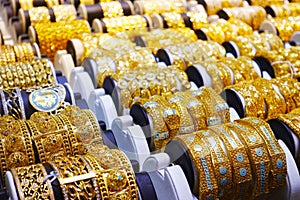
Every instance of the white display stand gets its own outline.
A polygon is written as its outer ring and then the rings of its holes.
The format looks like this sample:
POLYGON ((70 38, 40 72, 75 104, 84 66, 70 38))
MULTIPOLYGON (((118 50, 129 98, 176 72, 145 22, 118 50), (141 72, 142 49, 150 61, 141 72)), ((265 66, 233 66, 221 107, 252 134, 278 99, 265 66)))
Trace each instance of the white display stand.
POLYGON ((146 171, 151 171, 161 169, 167 167, 170 163, 170 157, 165 153, 157 153, 151 155, 148 146, 144 133, 140 126, 134 124, 131 116, 127 115, 125 116, 121 116, 116 118, 113 122, 111 128, 114 134, 119 149, 123 151, 127 155, 130 160, 135 160, 139 163, 140 169, 139 167, 139 172, 146 171))
POLYGON ((111 129, 113 120, 118 117, 117 111, 115 107, 115 105, 110 95, 105 95, 105 93, 104 89, 100 88, 102 89, 96 89, 91 92, 88 101, 88 105, 94 108, 93 112, 94 112, 98 120, 104 121, 106 125, 107 129, 111 129))
POLYGON ((295 42, 297 46, 300 46, 300 31, 295 31, 297 32, 293 32, 295 33, 291 36, 290 41, 291 41, 295 42))
POLYGON ((75 67, 72 57, 70 54, 68 54, 66 50, 59 50, 55 55, 54 59, 54 63, 55 69, 60 70, 65 77, 67 78, 68 82, 70 82, 72 72, 75 67))
POLYGON ((70 77, 70 84, 74 92, 77 92, 81 94, 83 100, 84 99, 87 101, 90 95, 90 94, 94 89, 94 88, 88 74, 85 72, 84 72, 82 67, 77 67, 73 69, 70 77))
POLYGON ((161 170, 157 171, 148 172, 149 176, 152 181, 158 199, 187 200, 192 200, 193 196, 190 190, 188 183, 182 170, 179 166, 172 166, 161 170))
MULTIPOLYGON (((0 31, 1 29, 0 37, 3 37, 4 41, 5 46, 6 45, 10 45, 14 44, 14 42, 10 32, 10 28, 6 25, 8 25, 7 13, 5 8, 1 5, 0 6, 0 31)), ((0 45, 3 45, 1 39, 0 41, 0 45)))

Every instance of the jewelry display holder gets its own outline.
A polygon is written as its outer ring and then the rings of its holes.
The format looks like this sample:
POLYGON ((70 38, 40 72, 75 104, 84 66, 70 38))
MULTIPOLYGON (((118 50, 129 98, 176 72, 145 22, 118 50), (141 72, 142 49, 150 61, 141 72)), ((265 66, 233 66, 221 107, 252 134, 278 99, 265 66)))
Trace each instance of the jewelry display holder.
POLYGON ((134 124, 131 116, 127 115, 118 117, 113 121, 112 126, 112 131, 114 135, 118 148, 126 154, 130 160, 134 160, 138 161, 140 167, 138 171, 151 171, 164 168, 170 164, 170 160, 169 156, 165 153, 157 153, 151 154, 146 140, 144 132, 140 126, 134 124))

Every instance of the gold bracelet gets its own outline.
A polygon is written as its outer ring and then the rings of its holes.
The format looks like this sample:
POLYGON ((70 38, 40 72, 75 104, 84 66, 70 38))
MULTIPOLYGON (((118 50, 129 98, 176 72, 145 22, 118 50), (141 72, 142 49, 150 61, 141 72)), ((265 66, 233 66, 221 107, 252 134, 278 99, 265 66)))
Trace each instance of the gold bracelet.
POLYGON ((66 129, 59 129, 57 124, 53 117, 45 113, 40 112, 36 112, 31 116, 30 120, 27 120, 26 122, 31 132, 32 136, 31 138, 36 146, 40 163, 45 163, 50 160, 54 159, 57 157, 72 155, 67 153, 66 149, 70 146, 68 138, 68 133, 66 129))
POLYGON ((89 151, 90 148, 94 145, 102 145, 103 143, 100 128, 98 123, 93 113, 89 110, 80 110, 80 108, 76 106, 69 106, 60 111, 60 113, 65 115, 71 123, 74 129, 75 134, 76 132, 76 137, 79 142, 82 143, 83 147, 85 148, 84 152, 89 151))
POLYGON ((153 122, 153 126, 152 135, 154 143, 155 148, 156 150, 160 150, 162 147, 163 142, 164 144, 164 140, 168 139, 170 136, 169 131, 164 120, 163 112, 162 107, 161 105, 154 101, 152 101, 145 99, 139 99, 134 103, 137 103, 141 105, 150 116, 153 122))
POLYGON ((172 107, 166 99, 161 96, 157 95, 153 95, 155 96, 151 96, 150 100, 153 101, 154 101, 161 105, 163 110, 163 114, 164 120, 169 131, 169 138, 165 140, 165 143, 161 146, 164 146, 177 135, 178 135, 180 127, 180 117, 177 111, 178 110, 173 109, 172 107))
MULTIPOLYGON (((196 91, 193 94, 193 96, 197 98, 197 100, 203 104, 205 110, 206 118, 206 126, 212 126, 217 125, 222 123, 222 119, 217 110, 217 103, 215 98, 214 97, 213 93, 210 92, 208 88, 204 87, 203 87, 201 88, 200 88, 196 91)), ((221 107, 221 104, 220 105, 221 107)))
POLYGON ((6 130, 12 129, 9 131, 9 135, 6 136, 4 135, 1 136, 1 144, 2 148, 0 152, 1 162, 1 169, 3 181, 6 171, 8 170, 15 167, 20 167, 29 165, 35 163, 35 158, 29 132, 26 126, 25 121, 21 120, 16 120, 10 125, 15 125, 12 127, 8 126, 7 125, 6 130), (3 160, 5 157, 5 161, 3 160))
POLYGON ((101 2, 99 3, 102 9, 103 14, 104 18, 110 18, 119 16, 123 16, 124 15, 122 6, 120 2, 116 1, 111 1, 113 2, 101 2))
POLYGON ((98 122, 96 117, 92 111, 90 110, 82 110, 82 111, 88 118, 90 122, 90 125, 91 123, 94 130, 94 134, 96 139, 97 139, 103 144, 101 132, 101 129, 98 122))
POLYGON ((215 102, 214 108, 217 112, 221 118, 222 122, 223 123, 227 123, 231 121, 230 118, 229 106, 228 105, 224 99, 219 95, 210 87, 202 87, 201 89, 203 93, 211 99, 215 99, 211 102, 215 102))
POLYGON ((251 116, 260 118, 265 119, 266 112, 265 109, 265 103, 263 98, 257 89, 252 85, 254 81, 250 81, 250 83, 242 82, 238 84, 233 85, 225 88, 226 89, 234 89, 234 90, 242 95, 245 101, 245 116, 251 116))
POLYGON ((38 23, 45 23, 50 22, 50 17, 49 12, 47 7, 43 7, 43 6, 41 7, 35 7, 31 8, 28 12, 30 20, 30 24, 33 25, 37 24, 38 23))
POLYGON ((74 6, 75 5, 67 5, 63 4, 65 5, 56 5, 52 7, 53 13, 54 11, 55 20, 56 22, 61 21, 71 21, 75 20, 77 16, 76 9, 74 6))
POLYGON ((193 120, 194 126, 195 131, 200 130, 206 128, 207 124, 206 123, 207 116, 205 110, 205 105, 201 104, 198 100, 197 98, 192 95, 192 92, 186 91, 184 92, 177 92, 176 95, 177 97, 181 97, 185 103, 188 111, 193 120))
POLYGON ((208 130, 196 132, 196 135, 204 140, 208 148, 211 152, 211 156, 213 165, 214 172, 216 180, 217 180, 219 193, 218 196, 220 198, 227 198, 228 196, 232 196, 232 176, 233 178, 231 163, 228 157, 227 156, 227 152, 225 148, 223 150, 224 144, 222 140, 221 140, 219 136, 209 129, 208 130))
POLYGON ((205 34, 209 38, 214 41, 219 43, 220 44, 224 43, 226 40, 226 36, 221 27, 216 24, 203 24, 200 30, 202 30, 205 34))
POLYGON ((23 59, 27 59, 25 60, 30 62, 34 60, 35 58, 33 48, 30 43, 21 43, 21 45, 25 58, 23 59))
POLYGON ((89 154, 85 154, 87 155, 83 155, 84 158, 89 164, 96 175, 96 178, 98 186, 100 190, 101 199, 108 199, 109 197, 109 193, 107 185, 107 182, 105 182, 104 177, 102 175, 102 171, 104 170, 98 162, 96 158, 93 156, 89 154))
POLYGON ((96 173, 92 170, 90 165, 85 161, 83 157, 79 156, 73 156, 71 157, 59 157, 49 162, 50 165, 54 170, 59 182, 65 200, 70 199, 78 198, 82 198, 91 200, 96 198, 97 196, 100 197, 99 189, 96 180, 96 173))
POLYGON ((252 193, 250 192, 249 192, 251 185, 252 179, 252 175, 251 164, 247 154, 246 148, 237 136, 238 135, 234 134, 233 133, 226 125, 228 124, 223 124, 225 125, 220 125, 213 127, 209 128, 217 134, 218 134, 224 143, 231 162, 232 167, 234 176, 233 175, 234 185, 238 192, 234 195, 232 195, 236 198, 244 199, 242 198, 247 197, 252 193))
POLYGON ((282 114, 286 112, 286 105, 285 101, 281 95, 276 92, 272 86, 272 84, 269 80, 261 78, 258 79, 257 79, 253 82, 253 86, 256 87, 259 92, 259 93, 265 100, 267 107, 267 113, 266 120, 271 119, 277 116, 277 114, 282 114))
POLYGON ((128 31, 142 30, 146 30, 147 26, 147 22, 144 16, 138 15, 132 15, 130 16, 122 16, 111 18, 106 18, 102 19, 106 27, 108 33, 114 33, 128 31))
POLYGON ((224 87, 229 86, 233 84, 232 80, 232 76, 233 72, 231 68, 224 63, 219 60, 212 60, 211 62, 215 65, 218 70, 218 73, 224 84, 224 87))
POLYGON ((55 199, 54 194, 50 180, 45 180, 46 175, 47 177, 47 172, 42 164, 35 164, 37 165, 32 165, 25 167, 20 167, 11 169, 11 172, 13 176, 16 186, 19 198, 22 199, 26 199, 30 198, 37 199, 48 199, 53 200, 55 199))
POLYGON ((46 54, 52 61, 57 50, 62 50, 66 48, 67 41, 70 39, 75 38, 79 35, 83 33, 90 33, 90 28, 88 23, 84 20, 75 20, 67 22, 63 21, 48 23, 39 23, 34 26, 36 33, 37 38, 38 36, 40 50, 42 54, 46 54))
POLYGON ((163 18, 166 22, 168 26, 168 28, 181 28, 185 27, 185 24, 183 19, 180 14, 174 13, 168 12, 170 13, 162 13, 163 18))
POLYGON ((198 137, 196 133, 187 134, 178 136, 174 139, 181 141, 185 147, 186 147, 191 158, 195 166, 197 172, 196 177, 199 184, 198 186, 194 185, 194 190, 196 195, 199 195, 198 199, 216 199, 218 195, 218 184, 214 173, 214 169, 213 165, 210 151, 208 147, 204 141, 198 137))
POLYGON ((207 61, 206 62, 202 62, 200 63, 206 70, 210 76, 212 80, 212 86, 213 88, 218 94, 222 92, 224 88, 224 84, 222 79, 218 72, 218 68, 211 62, 207 61))
POLYGON ((69 142, 70 140, 71 151, 71 155, 85 154, 86 152, 86 150, 83 145, 82 142, 77 140, 77 133, 75 128, 70 121, 66 115, 62 114, 58 114, 57 116, 67 128, 68 132, 69 142))
POLYGON ((93 163, 93 168, 99 170, 100 168, 104 170, 96 171, 100 185, 101 191, 104 192, 103 196, 108 196, 109 199, 116 199, 114 198, 121 199, 138 199, 138 190, 130 163, 124 153, 119 150, 115 149, 109 149, 105 146, 101 147, 96 147, 94 152, 91 152, 91 155, 86 156, 87 160, 91 163, 93 163))
POLYGON ((190 115, 187 109, 187 104, 182 97, 178 96, 175 94, 173 95, 171 95, 167 96, 167 99, 170 104, 171 104, 173 109, 176 109, 179 114, 180 118, 180 126, 179 133, 182 134, 190 133, 194 131, 195 129, 193 119, 190 115))
POLYGON ((297 89, 293 86, 298 83, 296 79, 286 78, 279 78, 281 79, 276 78, 271 80, 272 84, 276 85, 279 89, 281 95, 283 95, 285 102, 286 106, 286 110, 287 112, 291 112, 293 110, 297 107, 296 103, 293 97, 295 97, 297 93, 297 89))
POLYGON ((268 151, 263 139, 262 138, 253 127, 240 124, 240 120, 233 123, 229 123, 228 126, 232 130, 238 135, 238 137, 243 143, 247 150, 249 158, 251 162, 252 168, 252 175, 254 179, 254 183, 253 187, 252 196, 255 197, 263 196, 269 193, 269 176, 271 167, 270 164, 270 159, 268 151))
POLYGON ((281 186, 286 183, 285 182, 285 178, 287 173, 287 169, 285 157, 285 153, 279 145, 273 133, 269 124, 262 120, 257 118, 253 118, 249 117, 251 118, 245 118, 239 121, 239 123, 244 123, 248 125, 253 127, 260 135, 264 140, 266 144, 271 160, 271 171, 270 184, 270 188, 274 189, 281 186))

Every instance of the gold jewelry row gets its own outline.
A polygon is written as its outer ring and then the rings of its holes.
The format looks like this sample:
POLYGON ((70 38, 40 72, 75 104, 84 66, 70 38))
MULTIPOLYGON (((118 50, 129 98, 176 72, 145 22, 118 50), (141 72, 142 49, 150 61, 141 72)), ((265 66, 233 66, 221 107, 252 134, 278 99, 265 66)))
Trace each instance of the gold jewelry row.
POLYGON ((30 62, 19 62, 12 64, 4 65, 0 65, 0 88, 3 90, 9 90, 15 87, 22 89, 27 89, 31 87, 44 85, 49 84, 55 84, 55 78, 54 80, 53 70, 49 63, 48 59, 43 59, 39 60, 34 60, 30 62))
POLYGON ((11 170, 17 190, 18 196, 22 199, 32 198, 37 199, 49 199, 54 200, 57 190, 53 190, 52 183, 57 178, 64 199, 73 199, 77 198, 92 199, 122 199, 126 200, 133 199, 138 199, 138 188, 136 184, 134 174, 129 161, 124 154, 117 150, 111 150, 104 146, 98 149, 98 150, 104 154, 91 155, 91 154, 72 156, 62 156, 55 158, 48 162, 53 171, 48 174, 45 168, 42 164, 38 164, 27 166, 14 168, 11 170))
POLYGON ((249 116, 256 117, 263 119, 270 119, 275 118, 279 114, 283 114, 290 111, 295 108, 299 107, 298 103, 299 95, 297 91, 299 87, 299 83, 296 79, 284 78, 279 78, 270 80, 259 78, 252 81, 247 82, 243 82, 224 88, 227 89, 233 89, 238 93, 242 95, 245 100, 245 116, 249 116))
POLYGON ((33 47, 28 43, 20 43, 22 44, 10 45, 1 45, 0 48, 0 65, 5 65, 17 62, 30 62, 34 60, 34 56, 33 47))
POLYGON ((227 104, 212 88, 207 87, 203 87, 196 91, 190 91, 170 93, 163 96, 155 95, 150 97, 149 99, 141 98, 136 99, 133 103, 141 105, 149 115, 151 117, 153 126, 152 131, 152 136, 154 141, 155 149, 160 150, 177 135, 181 134, 185 134, 204 129, 208 127, 223 123, 226 123, 230 121, 229 108, 227 104))
POLYGON ((156 64, 153 66, 147 66, 147 68, 141 67, 134 70, 128 71, 124 73, 112 76, 113 79, 117 81, 117 85, 120 90, 121 100, 122 105, 126 108, 130 108, 132 103, 135 98, 149 98, 154 95, 161 95, 163 96, 174 92, 179 91, 178 84, 180 84, 183 90, 188 90, 191 86, 188 80, 186 73, 180 70, 175 67, 169 67, 164 69, 158 68, 156 64))
POLYGON ((38 38, 38 43, 42 54, 46 54, 50 59, 54 59, 54 56, 57 50, 67 49, 66 48, 67 41, 73 38, 77 38, 80 35, 84 33, 89 33, 91 32, 90 27, 87 21, 83 20, 75 20, 68 22, 62 21, 47 23, 39 23, 33 26, 36 32, 36 38, 38 38))
POLYGON ((68 106, 56 115, 50 115, 44 112, 37 112, 31 115, 30 120, 16 120, 12 117, 7 115, 0 118, 1 127, 0 128, 0 135, 1 139, 0 143, 1 149, 0 155, 1 161, 1 168, 2 177, 4 176, 6 171, 14 167, 19 167, 41 162, 41 164, 58 157, 82 154, 92 151, 94 147, 103 144, 99 126, 97 121, 93 114, 88 110, 81 110, 75 106, 68 106))
POLYGON ((272 190, 285 184, 285 179, 287 171, 286 161, 284 152, 277 141, 269 125, 264 121, 254 118, 246 118, 230 123, 211 127, 207 130, 200 131, 185 135, 177 136, 174 140, 179 140, 187 149, 190 156, 195 166, 196 177, 194 187, 195 193, 199 195, 199 199, 218 199, 249 199, 266 197, 272 190))

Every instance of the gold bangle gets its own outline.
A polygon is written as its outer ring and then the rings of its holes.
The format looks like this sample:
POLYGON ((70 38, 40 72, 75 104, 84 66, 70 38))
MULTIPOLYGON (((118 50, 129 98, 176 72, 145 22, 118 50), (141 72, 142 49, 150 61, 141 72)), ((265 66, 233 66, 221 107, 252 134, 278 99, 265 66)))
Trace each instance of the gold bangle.
MULTIPOLYGON (((2 135, 1 138, 1 144, 2 148, 0 153, 1 155, 1 166, 2 178, 4 178, 3 176, 5 175, 6 171, 12 168, 25 166, 36 163, 35 162, 35 158, 29 132, 26 126, 25 121, 21 120, 17 120, 13 122, 14 126, 12 130, 9 130, 10 134, 6 136, 2 135), (3 159, 5 158, 5 162, 3 162, 4 160, 3 159)), ((6 127, 9 129, 11 128, 10 127, 6 127)))
POLYGON ((208 147, 204 141, 198 137, 196 133, 187 134, 178 136, 174 139, 181 141, 187 149, 190 156, 195 166, 197 173, 195 176, 197 176, 198 186, 194 185, 194 190, 196 195, 199 195, 198 199, 216 199, 218 195, 218 185, 213 169, 214 169, 213 165, 210 151, 208 147))
POLYGON ((102 9, 103 15, 106 18, 110 18, 119 16, 123 16, 124 15, 123 10, 121 3, 116 1, 111 1, 113 2, 101 2, 99 3, 102 9))
POLYGON ((67 5, 63 4, 65 5, 56 5, 52 7, 53 13, 54 11, 55 20, 56 22, 61 21, 71 21, 75 20, 77 16, 76 9, 74 6, 75 5, 67 5))
POLYGON ((232 177, 233 177, 231 164, 229 158, 228 160, 226 149, 224 148, 223 150, 224 144, 222 140, 221 140, 219 136, 209 129, 208 130, 195 132, 197 136, 203 139, 211 153, 211 155, 213 166, 215 177, 217 181, 218 185, 219 194, 218 195, 219 198, 227 198, 228 196, 232 196, 232 177))
POLYGON ((27 120, 26 122, 32 134, 32 140, 36 146, 40 162, 43 163, 61 156, 67 156, 66 147, 70 146, 68 138, 68 133, 66 129, 59 129, 57 124, 53 117, 45 113, 37 112, 31 116, 30 120, 27 120))
POLYGON ((279 145, 273 133, 269 124, 262 120, 257 118, 253 118, 249 117, 251 118, 245 118, 239 121, 239 123, 246 124, 252 126, 258 132, 265 142, 271 159, 271 167, 270 188, 274 189, 281 186, 286 183, 285 182, 285 178, 287 173, 287 169, 285 157, 285 153, 279 145))
POLYGON ((67 128, 68 132, 69 142, 70 140, 71 151, 71 155, 85 154, 86 153, 86 149, 83 147, 82 142, 77 140, 75 127, 72 124, 66 115, 62 114, 58 114, 57 116, 67 128))
POLYGON ((46 175, 47 177, 47 172, 42 164, 38 164, 34 165, 31 165, 26 167, 22 167, 14 168, 11 170, 16 186, 19 198, 22 199, 26 199, 30 198, 37 199, 48 199, 53 200, 55 199, 54 194, 50 180, 45 180, 46 175))
POLYGON ((50 17, 49 12, 47 7, 46 7, 40 6, 42 7, 35 7, 31 8, 28 12, 30 20, 31 25, 34 25, 38 23, 45 23, 50 22, 50 17))
POLYGON ((85 149, 80 151, 83 153, 89 151, 93 146, 94 145, 103 145, 103 143, 100 128, 98 123, 93 113, 89 110, 80 110, 80 108, 76 106, 69 106, 64 109, 60 111, 60 114, 66 115, 71 124, 74 130, 74 133, 76 133, 76 138, 78 142, 82 144, 81 148, 85 149))
POLYGON ((138 198, 138 189, 134 178, 134 174, 128 159, 127 158, 124 153, 119 150, 115 149, 109 149, 105 146, 101 147, 96 147, 92 153, 87 159, 91 163, 93 163, 93 167, 98 170, 103 168, 100 172, 96 171, 100 185, 101 191, 105 191, 104 192, 103 196, 108 196, 109 199, 136 199, 138 198))
POLYGON ((217 105, 216 99, 215 99, 213 94, 212 96, 210 92, 207 87, 202 87, 193 93, 193 96, 196 97, 197 100, 203 104, 205 110, 206 120, 206 126, 212 126, 217 125, 222 123, 222 121, 221 116, 219 116, 216 105, 217 105))
POLYGON ((106 18, 102 19, 107 29, 107 32, 110 33, 114 33, 127 31, 142 30, 146 30, 147 25, 147 21, 146 20, 143 16, 139 15, 132 15, 130 16, 122 16, 111 18, 106 18))
POLYGON ((262 78, 258 78, 253 82, 253 86, 256 87, 259 92, 259 93, 265 100, 265 102, 267 106, 267 116, 265 116, 266 120, 271 119, 277 116, 277 114, 282 114, 286 112, 286 105, 285 101, 281 95, 276 92, 272 86, 272 85, 271 81, 262 78))
POLYGON ((178 96, 175 94, 173 95, 171 95, 167 96, 167 99, 173 109, 176 109, 179 114, 180 118, 180 123, 179 134, 184 134, 193 132, 195 129, 193 119, 190 115, 187 109, 187 104, 182 97, 178 96))
POLYGON ((96 198, 96 196, 100 197, 98 186, 96 182, 96 174, 92 170, 88 163, 84 159, 83 157, 79 156, 74 156, 70 157, 59 157, 49 162, 50 165, 54 170, 59 182, 65 200, 69 199, 78 198, 90 199, 91 200, 96 198))
POLYGON ((160 150, 162 148, 162 144, 165 142, 163 141, 167 139, 170 137, 169 132, 169 131, 164 120, 163 112, 162 110, 162 106, 156 102, 145 99, 139 99, 134 103, 137 103, 141 105, 150 116, 153 122, 153 126, 152 135, 154 143, 155 148, 156 150, 160 150))
POLYGON ((224 84, 224 87, 228 86, 233 84, 232 80, 232 76, 233 72, 230 67, 220 61, 216 61, 218 60, 214 61, 210 61, 217 67, 218 70, 218 74, 220 74, 220 76, 224 84))
POLYGON ((161 96, 157 95, 155 95, 150 98, 151 101, 154 101, 161 105, 163 110, 163 117, 167 127, 169 131, 169 138, 165 140, 164 144, 162 144, 163 147, 177 135, 178 135, 180 126, 180 117, 177 111, 178 110, 173 109, 172 107, 166 99, 161 96))
POLYGON ((85 20, 74 20, 67 22, 63 21, 48 23, 39 23, 34 26, 36 33, 37 36, 39 40, 39 44, 40 50, 42 54, 46 54, 52 61, 57 50, 62 50, 66 48, 66 44, 69 39, 75 38, 79 35, 83 33, 90 33, 90 28, 88 24, 85 20))
POLYGON ((168 13, 162 13, 163 18, 166 22, 168 26, 168 28, 181 28, 185 27, 185 24, 183 19, 180 14, 170 12, 168 13))
POLYGON ((249 192, 251 186, 252 176, 251 164, 249 159, 247 153, 246 149, 240 140, 240 139, 236 137, 238 136, 233 134, 229 128, 228 128, 225 123, 224 125, 220 125, 213 127, 209 128, 217 134, 218 134, 224 143, 231 162, 232 167, 234 175, 233 177, 234 183, 234 185, 238 192, 234 195, 232 195, 236 198, 244 199, 242 198, 247 197, 248 197, 251 192, 249 192))
POLYGON ((85 154, 87 155, 83 155, 84 158, 89 164, 96 175, 96 179, 97 179, 98 186, 100 190, 101 199, 108 199, 109 197, 109 193, 107 185, 107 183, 102 175, 102 171, 104 170, 98 162, 96 158, 93 156, 89 154, 85 154))
POLYGON ((248 82, 250 83, 243 82, 224 88, 227 89, 233 89, 237 92, 241 94, 245 100, 245 116, 251 117, 249 116, 265 119, 266 112, 265 109, 265 104, 264 100, 262 96, 256 88, 256 87, 253 86, 253 81, 248 82))
POLYGON ((99 140, 99 142, 103 144, 101 132, 101 129, 95 115, 94 114, 91 110, 82 110, 82 111, 88 118, 94 130, 94 132, 95 138, 99 140))
POLYGON ((298 83, 296 79, 286 78, 279 78, 281 79, 276 78, 278 79, 273 79, 271 80, 272 84, 276 85, 279 89, 281 96, 282 94, 285 100, 286 108, 287 113, 288 112, 290 112, 293 110, 297 107, 297 104, 294 98, 295 97, 297 93, 297 89, 293 86, 298 83))
POLYGON ((194 126, 195 131, 200 130, 206 128, 207 124, 206 123, 206 118, 207 116, 205 110, 205 105, 201 104, 198 100, 197 98, 192 95, 192 92, 186 91, 184 92, 177 92, 176 95, 177 97, 181 97, 185 103, 189 114, 191 116, 193 120, 194 126))
POLYGON ((238 137, 243 143, 247 150, 249 158, 251 162, 252 168, 252 176, 255 178, 253 187, 252 196, 255 197, 263 196, 269 193, 269 178, 271 166, 270 165, 270 159, 268 151, 263 139, 262 138, 253 127, 240 124, 240 120, 235 121, 237 122, 227 124, 229 125, 227 126, 236 133, 238 137))

